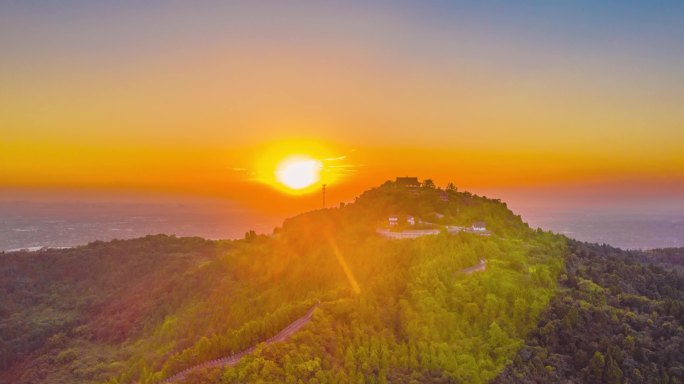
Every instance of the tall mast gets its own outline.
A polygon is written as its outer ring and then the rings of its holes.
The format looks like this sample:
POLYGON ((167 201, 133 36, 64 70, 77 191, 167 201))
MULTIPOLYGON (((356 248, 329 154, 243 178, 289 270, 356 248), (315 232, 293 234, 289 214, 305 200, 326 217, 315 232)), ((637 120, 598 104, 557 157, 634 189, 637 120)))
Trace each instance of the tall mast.
POLYGON ((322 184, 322 207, 325 208, 325 203, 326 203, 325 199, 326 191, 326 184, 322 184))

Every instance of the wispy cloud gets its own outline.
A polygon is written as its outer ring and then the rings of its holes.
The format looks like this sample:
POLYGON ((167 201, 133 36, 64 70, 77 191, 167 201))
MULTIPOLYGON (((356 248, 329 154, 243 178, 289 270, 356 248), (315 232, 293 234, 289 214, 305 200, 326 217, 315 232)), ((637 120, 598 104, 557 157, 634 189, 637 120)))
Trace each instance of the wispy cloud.
POLYGON ((348 157, 345 155, 341 155, 343 156, 334 157, 324 158, 323 161, 341 161, 346 159, 348 157))

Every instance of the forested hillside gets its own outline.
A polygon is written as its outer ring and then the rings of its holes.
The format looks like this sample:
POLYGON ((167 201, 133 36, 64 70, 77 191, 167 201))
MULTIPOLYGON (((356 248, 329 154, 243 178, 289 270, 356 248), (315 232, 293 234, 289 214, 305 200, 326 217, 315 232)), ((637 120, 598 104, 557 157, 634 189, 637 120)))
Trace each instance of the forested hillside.
POLYGON ((388 182, 363 194, 346 206, 306 213, 287 220, 269 236, 248 233, 243 240, 217 241, 156 235, 129 241, 98 242, 72 249, 0 255, 0 383, 158 383, 189 367, 257 346, 233 367, 194 369, 183 379, 189 383, 413 383, 426 382, 483 383, 498 377, 499 382, 595 378, 602 356, 601 377, 613 378, 612 367, 618 364, 624 378, 653 375, 671 380, 677 377, 677 351, 661 354, 654 347, 681 348, 681 276, 649 264, 644 254, 633 255, 577 243, 554 234, 531 229, 503 203, 452 189, 440 190, 429 184, 410 190, 388 182), (390 214, 411 215, 430 224, 468 226, 475 221, 484 221, 492 235, 484 236, 463 231, 401 240, 385 239, 374 231, 390 214), (311 320, 283 343, 262 344, 318 303, 311 320), (480 262, 486 259, 486 270, 467 274, 463 270, 480 262), (572 336, 575 349, 562 349, 558 340, 572 336), (585 334, 566 334, 565 323, 585 334), (568 360, 573 350, 589 355, 568 360), (559 322, 571 308, 579 314, 559 322), (637 355, 618 354, 610 344, 637 355))
POLYGON ((644 252, 650 259, 650 261, 658 263, 665 264, 669 266, 676 266, 680 268, 684 268, 684 248, 669 248, 665 249, 655 249, 644 252))
POLYGON ((615 248, 570 241, 569 251, 566 255, 566 271, 560 276, 561 288, 514 361, 495 382, 500 383, 578 382, 597 383, 684 383, 684 277, 680 272, 654 264, 654 253, 674 255, 674 252, 626 252, 615 248))

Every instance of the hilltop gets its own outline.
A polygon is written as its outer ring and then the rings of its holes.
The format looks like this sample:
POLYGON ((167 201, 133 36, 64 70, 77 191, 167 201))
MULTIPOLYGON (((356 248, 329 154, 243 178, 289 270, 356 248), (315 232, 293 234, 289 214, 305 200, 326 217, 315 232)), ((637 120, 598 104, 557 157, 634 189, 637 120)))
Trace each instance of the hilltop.
MULTIPOLYGON (((97 242, 72 249, 0 255, 0 336, 0 383, 132 383, 158 383, 183 371, 184 382, 201 383, 281 382, 291 383, 366 382, 533 382, 538 378, 613 378, 616 364, 625 377, 640 377, 633 371, 677 379, 681 372, 677 352, 663 361, 646 341, 658 330, 636 311, 637 323, 625 336, 632 336, 644 357, 631 360, 608 348, 612 345, 601 338, 601 329, 589 333, 579 346, 589 358, 569 361, 546 336, 558 331, 553 320, 578 302, 576 310, 618 311, 627 299, 638 304, 651 299, 655 324, 669 323, 672 348, 681 347, 682 276, 674 270, 663 268, 637 255, 581 244, 551 233, 532 229, 503 202, 457 190, 453 185, 442 189, 427 181, 396 179, 363 193, 352 203, 302 214, 288 219, 270 235, 247 234, 243 240, 212 241, 160 235, 125 241, 97 242), (438 228, 435 234, 400 240, 380 236, 377 229, 399 232, 415 227, 438 228), (616 259, 647 277, 646 285, 631 289, 630 274, 610 272, 616 259), (238 353, 241 358, 230 364, 206 364, 238 353), (486 233, 448 228, 472 228, 474 224, 486 226, 486 233), (279 338, 293 323, 299 326, 285 337, 279 338), (603 354, 600 368, 594 352, 603 354), (486 261, 486 268, 471 269, 486 261)), ((608 321, 604 328, 612 334, 619 331, 608 321)))

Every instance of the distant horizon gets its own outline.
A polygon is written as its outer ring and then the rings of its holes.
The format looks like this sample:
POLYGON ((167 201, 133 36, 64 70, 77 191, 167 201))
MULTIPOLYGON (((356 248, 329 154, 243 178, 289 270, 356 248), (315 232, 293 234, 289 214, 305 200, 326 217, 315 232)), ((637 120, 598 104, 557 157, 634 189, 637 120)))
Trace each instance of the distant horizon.
MULTIPOLYGON (((41 196, 20 200, 8 200, 9 195, 0 195, 0 213, 5 219, 0 231, 0 250, 21 249, 30 247, 83 245, 95 240, 110 240, 116 238, 132 238, 160 233, 183 236, 198 236, 210 239, 240 239, 249 230, 269 234, 287 218, 323 207, 319 196, 300 197, 304 209, 272 212, 252 210, 237 202, 224 199, 166 195, 162 197, 148 194, 143 196, 128 195, 122 200, 120 195, 104 196, 100 198, 66 195, 62 199, 52 194, 48 200, 41 196), (72 224, 66 238, 64 233, 51 234, 50 224, 54 221, 72 224)), ((499 196, 493 190, 473 193, 501 200, 533 228, 541 228, 583 241, 605 243, 623 249, 646 249, 684 246, 684 203, 681 199, 665 200, 644 200, 642 196, 633 196, 632 200, 617 200, 608 195, 576 196, 572 194, 540 190, 532 197, 529 190, 509 190, 507 196, 499 196)), ((329 201, 328 208, 336 208, 341 201, 329 201)))
MULTIPOLYGON (((472 193, 526 206, 552 207, 556 210, 586 209, 598 206, 608 207, 617 209, 638 210, 646 208, 650 210, 684 210, 684 190, 679 192, 679 185, 670 182, 667 188, 661 189, 646 185, 638 185, 631 181, 586 183, 580 186, 562 184, 550 185, 499 187, 463 187, 455 180, 448 180, 436 183, 438 187, 445 187, 448 182, 453 182, 459 190, 468 191, 472 193)), ((228 194, 196 194, 179 191, 141 190, 133 188, 109 189, 105 188, 61 187, 44 188, 26 187, 8 187, 0 189, 0 202, 22 201, 41 202, 95 202, 194 203, 199 202, 233 206, 237 209, 255 209, 267 213, 295 213, 305 209, 315 209, 320 202, 320 189, 298 196, 283 195, 263 187, 258 187, 262 193, 279 203, 283 201, 290 203, 285 211, 277 209, 271 210, 271 206, 250 205, 228 194)), ((348 183, 327 185, 327 199, 330 206, 350 201, 364 191, 377 186, 398 176, 380 178, 373 184, 371 180, 365 185, 355 185, 348 183)), ((417 177, 421 180, 431 177, 417 177)))

